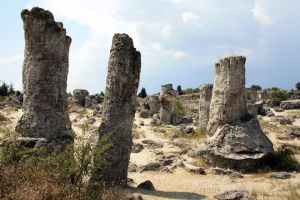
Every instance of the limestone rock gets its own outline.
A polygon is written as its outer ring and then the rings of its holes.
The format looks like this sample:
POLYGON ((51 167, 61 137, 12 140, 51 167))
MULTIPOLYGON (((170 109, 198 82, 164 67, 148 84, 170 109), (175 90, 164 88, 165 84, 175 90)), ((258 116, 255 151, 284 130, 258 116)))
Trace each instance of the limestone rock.
POLYGON ((219 200, 256 200, 248 191, 244 190, 230 190, 215 196, 216 199, 219 200))
POLYGON ((89 107, 85 104, 87 104, 86 100, 87 100, 86 98, 88 97, 89 93, 87 90, 81 89, 77 89, 73 90, 73 96, 75 104, 76 104, 83 107, 89 107))
POLYGON ((212 135, 216 132, 217 128, 229 123, 230 124, 240 120, 240 119, 245 117, 246 113, 246 101, 244 97, 245 85, 245 66, 246 58, 242 56, 237 56, 235 57, 229 57, 221 59, 219 63, 215 64, 215 78, 214 82, 212 98, 210 106, 209 119, 207 130, 208 134, 212 135))
POLYGON ((199 128, 201 132, 206 132, 209 119, 209 114, 210 106, 212 95, 213 85, 211 84, 207 84, 200 87, 200 91, 199 108, 199 128))
POLYGON ((168 125, 171 124, 172 120, 173 109, 172 105, 172 101, 176 101, 175 100, 179 93, 172 88, 172 84, 168 84, 166 85, 162 85, 161 88, 159 99, 161 104, 160 113, 160 119, 161 123, 168 125))
POLYGON ((25 35, 25 49, 23 67, 23 114, 16 127, 16 131, 23 136, 28 137, 54 139, 62 139, 62 135, 68 135, 71 142, 73 137, 68 111, 67 81, 69 62, 69 49, 71 42, 71 38, 66 35, 66 31, 62 23, 55 21, 51 12, 35 7, 30 10, 23 10, 21 14, 25 35))
POLYGON ((152 182, 149 180, 146 181, 141 183, 137 186, 137 189, 141 189, 154 191, 155 189, 154 184, 153 186, 152 182))
POLYGON ((155 95, 151 95, 153 96, 147 96, 147 97, 143 99, 142 105, 142 109, 140 113, 140 117, 143 118, 147 118, 151 117, 155 114, 159 113, 160 107, 159 96, 155 95))
POLYGON ((213 137, 210 138, 206 141, 200 144, 200 147, 195 151, 198 155, 202 155, 208 162, 219 167, 250 171, 254 170, 258 166, 264 162, 274 153, 273 149, 273 145, 267 136, 263 133, 261 129, 258 121, 255 117, 238 125, 231 125, 227 124, 217 130, 213 137))
POLYGON ((96 157, 95 160, 104 161, 110 166, 104 169, 94 169, 91 179, 94 180, 94 179, 103 181, 107 184, 119 184, 126 183, 127 179, 127 170, 133 143, 132 138, 132 133, 133 123, 135 115, 137 102, 137 90, 139 85, 141 66, 141 53, 134 48, 133 40, 126 34, 115 34, 113 37, 108 66, 105 95, 103 105, 102 118, 102 122, 99 128, 99 140, 97 148, 101 148, 101 141, 107 137, 109 141, 110 147, 105 157, 101 156, 96 157))
POLYGON ((288 173, 286 172, 269 172, 271 173, 267 173, 266 176, 268 178, 283 179, 288 179, 292 176, 288 173))
POLYGON ((284 109, 299 109, 300 107, 300 99, 296 99, 298 100, 293 100, 283 101, 280 103, 280 107, 284 109))

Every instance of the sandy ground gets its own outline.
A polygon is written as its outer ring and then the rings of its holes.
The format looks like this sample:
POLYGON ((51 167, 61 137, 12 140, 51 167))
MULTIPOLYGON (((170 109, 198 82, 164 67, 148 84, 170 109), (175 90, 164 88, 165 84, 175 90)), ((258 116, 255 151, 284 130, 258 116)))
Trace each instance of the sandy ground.
MULTIPOLYGON (((140 193, 145 200, 160 199, 214 199, 213 196, 227 190, 236 189, 244 189, 249 191, 259 199, 272 199, 277 200, 287 199, 288 194, 293 190, 300 192, 300 173, 292 173, 292 178, 286 180, 268 179, 263 173, 257 174, 243 174, 244 178, 231 178, 228 176, 219 176, 211 173, 212 168, 205 165, 200 167, 204 167, 207 174, 205 175, 194 174, 186 171, 182 168, 176 168, 173 173, 157 171, 135 172, 129 172, 129 178, 133 179, 132 187, 136 186, 140 183, 147 180, 151 180, 156 189, 154 192, 132 189, 130 190, 135 193, 140 193)), ((146 126, 138 126, 135 130, 137 136, 133 143, 139 143, 145 139, 150 139, 164 144, 163 148, 157 150, 163 151, 165 155, 172 154, 177 156, 178 160, 186 159, 186 155, 180 155, 181 149, 174 146, 168 136, 173 131, 172 127, 164 128, 167 131, 164 133, 159 130, 161 128, 151 128, 149 125, 151 119, 140 119, 137 114, 134 124, 139 125, 142 120, 146 126)), ((75 131, 77 138, 88 138, 92 133, 96 139, 95 133, 101 122, 100 118, 92 117, 92 109, 81 113, 71 113, 70 116, 71 121, 78 121, 72 123, 73 130, 75 131), (97 120, 92 124, 91 122, 85 130, 82 125, 87 123, 92 118, 97 120)), ((156 156, 153 149, 144 148, 140 153, 132 153, 130 161, 138 165, 143 165, 156 160, 156 156)), ((4 108, 0 113, 10 119, 9 125, 1 125, 14 128, 18 119, 21 117, 23 111, 12 108, 4 108)), ((282 143, 292 143, 300 148, 299 140, 291 141, 279 141, 277 138, 278 132, 269 132, 268 136, 276 146, 282 143)), ((192 140, 187 140, 191 145, 191 147, 196 147, 199 142, 199 138, 192 140)), ((292 124, 300 126, 300 119, 298 119, 292 124)), ((285 115, 289 113, 286 111, 283 113, 274 113, 277 115, 285 115)), ((265 116, 262 120, 269 121, 265 116)), ((296 155, 297 158, 300 162, 300 156, 296 155)))

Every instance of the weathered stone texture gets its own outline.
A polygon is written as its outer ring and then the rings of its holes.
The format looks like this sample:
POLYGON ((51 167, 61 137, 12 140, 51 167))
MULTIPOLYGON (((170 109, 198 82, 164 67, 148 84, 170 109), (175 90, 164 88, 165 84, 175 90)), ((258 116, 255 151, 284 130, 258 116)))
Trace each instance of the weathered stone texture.
POLYGON ((213 85, 211 84, 205 84, 200 87, 200 91, 199 108, 199 125, 200 131, 205 132, 206 132, 209 119, 209 114, 210 106, 212 95, 213 85))
POLYGON ((137 103, 137 90, 139 85, 141 66, 141 53, 134 48, 133 40, 126 34, 115 34, 113 37, 108 66, 108 70, 106 84, 106 88, 103 106, 102 122, 99 129, 99 142, 103 138, 107 136, 109 137, 109 142, 111 146, 106 155, 107 156, 94 158, 97 160, 103 160, 109 167, 102 169, 97 169, 93 172, 92 179, 99 179, 108 184, 115 184, 126 183, 128 166, 133 143, 132 138, 132 129, 137 103))
POLYGON ((80 106, 86 106, 87 98, 89 94, 90 93, 86 90, 82 89, 76 89, 72 91, 74 92, 73 93, 74 103, 80 106))
POLYGON ((207 128, 207 132, 211 135, 214 134, 218 127, 225 125, 227 123, 232 123, 246 116, 246 101, 244 97, 245 85, 245 64, 246 58, 242 56, 238 56, 236 57, 229 57, 221 59, 219 63, 215 64, 215 77, 212 98, 210 106, 209 120, 207 128))
POLYGON ((176 91, 172 88, 172 84, 168 84, 166 85, 162 85, 161 88, 159 99, 161 104, 160 113, 160 119, 161 123, 169 125, 170 123, 171 125, 172 119, 173 109, 172 102, 175 101, 176 97, 178 96, 178 92, 176 91))
POLYGON ((71 42, 71 38, 67 35, 62 23, 54 21, 54 18, 51 12, 35 7, 30 10, 23 10, 21 16, 24 24, 25 38, 25 48, 23 68, 23 90, 24 94, 23 107, 23 115, 17 124, 16 131, 22 135, 36 138, 40 137, 50 139, 58 139, 64 137, 72 138, 72 132, 68 112, 67 81, 69 62, 69 49, 71 42))

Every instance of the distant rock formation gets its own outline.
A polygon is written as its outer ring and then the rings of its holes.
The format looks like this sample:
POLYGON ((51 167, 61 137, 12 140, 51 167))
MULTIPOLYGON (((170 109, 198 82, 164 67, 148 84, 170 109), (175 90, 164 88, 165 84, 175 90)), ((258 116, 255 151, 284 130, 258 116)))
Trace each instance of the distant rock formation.
POLYGON ((216 132, 217 128, 222 126, 228 123, 233 123, 245 117, 246 113, 246 101, 244 96, 245 88, 245 66, 246 58, 242 56, 235 57, 229 57, 221 59, 219 63, 215 64, 215 80, 214 82, 212 98, 210 106, 209 120, 207 128, 207 132, 212 135, 216 132))
POLYGON ((201 86, 199 91, 200 95, 199 102, 199 128, 201 132, 205 133, 207 129, 207 125, 209 120, 209 116, 210 104, 211 103, 213 86, 212 84, 206 84, 201 86))
POLYGON ((70 121, 68 112, 67 81, 69 62, 69 49, 71 42, 71 38, 67 35, 62 23, 55 21, 51 12, 39 8, 35 7, 30 10, 23 10, 21 14, 24 26, 25 36, 25 48, 23 68, 23 89, 24 93, 23 102, 23 114, 16 127, 16 131, 25 137, 53 139, 66 139, 71 140, 73 139, 70 121))
POLYGON ((172 122, 172 118, 173 110, 172 103, 176 98, 178 96, 178 92, 172 88, 172 84, 166 84, 168 85, 163 85, 162 84, 159 98, 161 106, 160 111, 160 119, 161 123, 168 125, 170 125, 172 122))
POLYGON ((77 105, 85 107, 84 106, 86 105, 86 101, 89 94, 90 93, 86 90, 82 89, 77 89, 73 90, 74 103, 77 105))
POLYGON ((107 184, 122 184, 127 182, 127 173, 129 161, 133 143, 132 138, 132 128, 136 110, 137 100, 137 90, 139 85, 141 66, 141 53, 134 48, 133 40, 126 34, 115 34, 113 37, 109 60, 105 94, 103 106, 102 122, 99 129, 99 138, 98 145, 95 152, 103 150, 104 146, 101 146, 102 140, 108 139, 109 148, 105 154, 98 155, 97 153, 94 161, 95 167, 92 173, 91 181, 98 180, 104 181, 107 184), (104 163, 105 167, 101 167, 97 166, 97 163, 104 163))

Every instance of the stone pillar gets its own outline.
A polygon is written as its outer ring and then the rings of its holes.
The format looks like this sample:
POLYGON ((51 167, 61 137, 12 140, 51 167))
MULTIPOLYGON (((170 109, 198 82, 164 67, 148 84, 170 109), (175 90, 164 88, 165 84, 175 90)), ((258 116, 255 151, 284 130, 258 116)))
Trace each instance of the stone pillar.
POLYGON ((212 95, 213 85, 211 84, 206 84, 201 86, 199 91, 200 95, 199 104, 199 127, 200 131, 205 133, 207 129, 207 125, 209 120, 209 114, 210 106, 212 95))
POLYGON ((108 70, 106 84, 106 88, 103 106, 102 122, 99 129, 99 139, 96 151, 103 152, 103 140, 107 139, 110 145, 105 155, 96 153, 94 171, 93 169, 91 181, 103 181, 107 184, 119 184, 126 183, 127 179, 127 171, 133 142, 132 139, 132 128, 136 110, 137 102, 137 90, 139 85, 141 66, 141 53, 134 48, 133 40, 126 34, 115 34, 113 37, 108 66, 108 70))
POLYGON ((67 81, 69 62, 69 49, 71 42, 71 38, 67 35, 62 23, 54 21, 54 18, 51 12, 35 7, 30 10, 23 10, 21 14, 25 35, 25 49, 23 67, 23 90, 24 94, 23 109, 23 114, 16 127, 16 131, 25 137, 40 138, 45 138, 50 140, 67 138, 72 140, 72 134, 68 111, 67 81))
POLYGON ((212 135, 216 132, 217 128, 226 124, 238 123, 241 119, 245 117, 246 113, 246 101, 244 96, 245 86, 245 66, 246 58, 242 56, 234 56, 221 59, 219 63, 215 64, 215 78, 214 82, 212 98, 210 106, 210 114, 207 129, 208 134, 212 135))
POLYGON ((173 112, 172 101, 174 101, 178 95, 178 92, 176 91, 172 88, 172 84, 166 84, 168 85, 163 85, 162 84, 159 98, 161 106, 160 111, 160 117, 161 123, 168 125, 170 125, 172 121, 172 116, 173 112))
POLYGON ((73 90, 73 93, 74 103, 78 105, 79 106, 84 106, 82 107, 86 106, 86 100, 89 94, 90 93, 86 90, 82 89, 77 89, 73 90))

